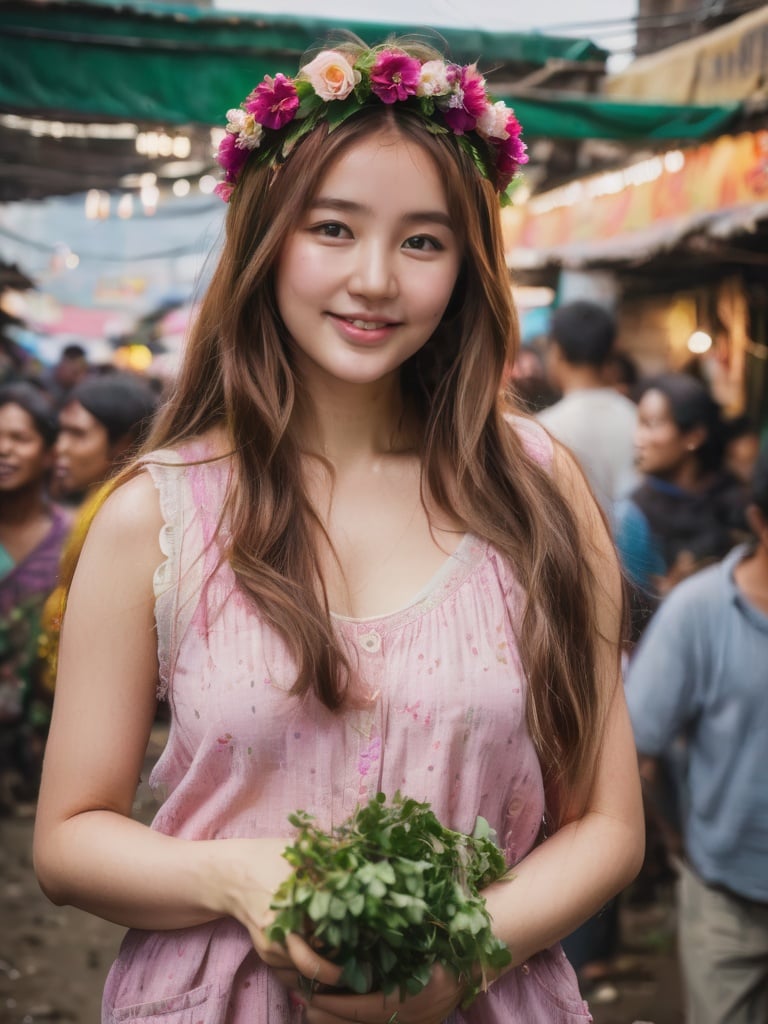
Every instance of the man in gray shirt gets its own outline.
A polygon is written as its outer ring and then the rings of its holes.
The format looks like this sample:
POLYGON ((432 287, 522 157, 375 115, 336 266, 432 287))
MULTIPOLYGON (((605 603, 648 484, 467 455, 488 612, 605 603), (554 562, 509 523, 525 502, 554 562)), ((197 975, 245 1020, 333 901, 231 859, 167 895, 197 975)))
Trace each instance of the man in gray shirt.
POLYGON ((573 451, 605 512, 611 519, 614 503, 640 482, 634 468, 634 437, 637 415, 634 403, 605 382, 604 373, 615 342, 616 326, 612 313, 595 303, 578 299, 557 309, 551 319, 547 352, 547 371, 550 382, 562 392, 563 398, 538 413, 538 419, 554 436, 573 451))
POLYGON ((627 681, 628 703, 644 776, 649 776, 655 758, 664 757, 678 736, 684 739, 687 755, 682 820, 684 858, 678 888, 680 958, 686 985, 689 1024, 754 1024, 768 1020, 768 447, 763 448, 755 469, 748 519, 756 538, 755 545, 736 548, 720 563, 699 572, 673 589, 652 620, 630 664, 627 681))

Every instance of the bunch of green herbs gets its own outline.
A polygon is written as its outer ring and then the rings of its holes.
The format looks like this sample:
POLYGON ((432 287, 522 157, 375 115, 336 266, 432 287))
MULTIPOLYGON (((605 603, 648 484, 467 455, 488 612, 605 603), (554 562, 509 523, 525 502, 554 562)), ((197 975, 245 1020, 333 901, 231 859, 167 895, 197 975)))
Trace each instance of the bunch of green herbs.
POLYGON ((295 842, 283 854, 295 870, 279 888, 271 905, 277 915, 268 930, 268 938, 282 943, 289 932, 299 933, 324 957, 343 968, 339 985, 356 993, 399 991, 402 997, 419 993, 427 984, 436 961, 448 966, 466 983, 466 1004, 485 986, 486 970, 505 967, 512 959, 505 945, 493 935, 485 901, 478 891, 506 874, 506 865, 487 822, 479 817, 471 837, 443 827, 428 804, 396 794, 389 805, 382 792, 329 833, 319 829, 310 815, 299 811, 288 819, 299 831, 295 842))

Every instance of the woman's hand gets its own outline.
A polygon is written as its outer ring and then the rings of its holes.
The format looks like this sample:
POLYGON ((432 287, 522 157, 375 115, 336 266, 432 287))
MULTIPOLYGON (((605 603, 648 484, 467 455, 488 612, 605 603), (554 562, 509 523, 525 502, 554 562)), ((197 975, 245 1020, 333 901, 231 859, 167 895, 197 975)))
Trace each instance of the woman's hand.
POLYGON ((210 903, 221 912, 238 920, 249 932, 254 948, 262 960, 274 969, 288 969, 295 975, 297 969, 286 947, 267 939, 266 930, 276 916, 270 905, 279 886, 293 870, 282 854, 286 847, 287 839, 232 839, 219 841, 217 864, 209 879, 211 890, 210 903))
POLYGON ((361 1024, 442 1024, 461 1002, 465 993, 465 987, 449 969, 437 963, 433 968, 430 982, 419 994, 401 999, 397 991, 385 997, 381 992, 359 995, 327 991, 340 983, 341 968, 322 958, 296 934, 287 936, 286 947, 293 964, 292 969, 278 969, 276 973, 292 994, 294 1001, 305 1005, 304 1020, 309 1024, 347 1024, 352 1021, 361 1024))

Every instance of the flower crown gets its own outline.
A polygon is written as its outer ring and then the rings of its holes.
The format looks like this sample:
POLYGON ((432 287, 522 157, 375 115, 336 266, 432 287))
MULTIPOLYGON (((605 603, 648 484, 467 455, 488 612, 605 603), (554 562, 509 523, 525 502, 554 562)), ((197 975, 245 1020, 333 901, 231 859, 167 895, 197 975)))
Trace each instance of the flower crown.
POLYGON ((237 109, 228 110, 226 133, 219 146, 216 159, 226 176, 216 187, 216 193, 227 202, 249 157, 256 151, 259 163, 276 164, 285 158, 297 141, 325 119, 331 131, 373 100, 389 105, 404 102, 421 115, 428 130, 434 134, 453 133, 480 171, 499 192, 502 206, 511 201, 507 191, 520 166, 528 161, 520 125, 512 110, 502 102, 493 102, 486 91, 486 82, 474 64, 461 66, 438 59, 421 60, 400 49, 387 45, 353 55, 340 50, 324 49, 292 79, 279 73, 273 78, 267 74, 237 109))

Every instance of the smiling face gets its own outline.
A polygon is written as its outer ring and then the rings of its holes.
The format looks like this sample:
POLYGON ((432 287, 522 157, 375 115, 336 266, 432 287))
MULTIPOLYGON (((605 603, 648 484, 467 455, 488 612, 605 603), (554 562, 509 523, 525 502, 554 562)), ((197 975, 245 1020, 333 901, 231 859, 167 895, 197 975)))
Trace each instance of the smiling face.
POLYGON ((351 384, 373 383, 395 373, 402 364, 425 344, 440 322, 456 283, 461 260, 460 243, 449 215, 445 192, 434 161, 419 145, 390 130, 358 141, 339 157, 323 177, 313 201, 284 246, 277 264, 276 290, 279 312, 292 340, 297 365, 306 383, 324 377, 351 384))
POLYGON ((0 493, 11 493, 30 486, 40 484, 52 463, 52 454, 38 430, 32 417, 24 408, 12 401, 0 406, 0 493))

